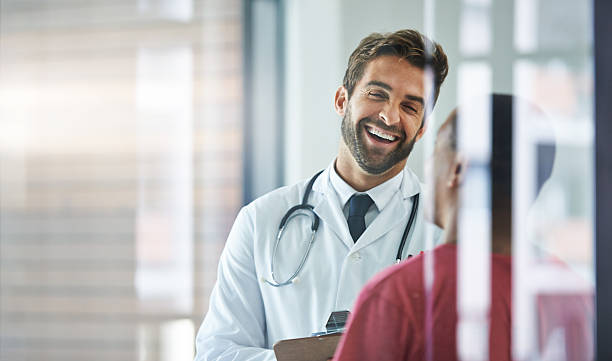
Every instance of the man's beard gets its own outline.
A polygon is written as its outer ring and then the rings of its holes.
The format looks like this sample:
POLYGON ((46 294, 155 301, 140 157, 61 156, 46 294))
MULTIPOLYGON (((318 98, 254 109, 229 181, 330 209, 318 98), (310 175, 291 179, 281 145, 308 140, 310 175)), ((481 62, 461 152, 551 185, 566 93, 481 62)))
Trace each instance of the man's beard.
POLYGON ((351 119, 350 110, 348 110, 342 120, 341 130, 343 139, 355 160, 364 171, 370 174, 376 175, 384 173, 400 162, 406 159, 411 152, 416 141, 417 132, 411 140, 403 139, 396 146, 396 148, 387 154, 381 160, 375 161, 376 157, 373 156, 376 152, 366 146, 365 133, 365 124, 367 123, 375 126, 383 130, 389 131, 398 134, 403 134, 403 131, 393 127, 389 127, 379 119, 375 120, 367 117, 360 119, 354 127, 351 119))

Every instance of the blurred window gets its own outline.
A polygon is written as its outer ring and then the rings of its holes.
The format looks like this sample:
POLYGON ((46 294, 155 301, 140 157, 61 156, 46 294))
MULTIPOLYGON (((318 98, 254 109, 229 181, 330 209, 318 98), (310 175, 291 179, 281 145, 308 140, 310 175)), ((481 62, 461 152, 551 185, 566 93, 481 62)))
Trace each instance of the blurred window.
POLYGON ((208 307, 208 298, 215 280, 218 257, 243 198, 242 63, 242 2, 237 0, 37 1, 8 0, 0 2, 0 360, 192 360, 195 333, 208 307))

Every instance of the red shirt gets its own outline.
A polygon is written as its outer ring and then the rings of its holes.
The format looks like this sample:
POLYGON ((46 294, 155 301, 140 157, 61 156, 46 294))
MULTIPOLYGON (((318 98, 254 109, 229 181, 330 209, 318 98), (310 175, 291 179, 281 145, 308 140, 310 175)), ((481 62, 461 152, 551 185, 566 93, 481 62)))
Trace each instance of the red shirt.
MULTIPOLYGON (((334 360, 425 360, 426 344, 426 311, 424 281, 424 255, 421 254, 396 266, 391 267, 375 276, 362 290, 348 324, 346 332, 337 349, 334 360)), ((457 246, 452 244, 444 244, 433 250, 435 276, 432 291, 433 306, 430 311, 432 316, 431 344, 432 360, 452 361, 458 359, 456 349, 457 307, 457 246)), ((511 256, 493 254, 491 263, 492 279, 491 286, 490 360, 501 361, 511 359, 511 256)))

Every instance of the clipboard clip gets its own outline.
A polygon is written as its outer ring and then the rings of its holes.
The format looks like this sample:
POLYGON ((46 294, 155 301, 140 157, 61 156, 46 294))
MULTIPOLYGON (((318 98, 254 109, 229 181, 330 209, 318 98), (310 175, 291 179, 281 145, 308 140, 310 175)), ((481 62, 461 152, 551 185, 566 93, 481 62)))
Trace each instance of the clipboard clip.
POLYGON ((351 313, 347 310, 342 311, 336 311, 332 312, 326 324, 326 331, 316 332, 311 335, 313 336, 319 336, 333 334, 337 333, 341 333, 344 331, 348 317, 351 313))

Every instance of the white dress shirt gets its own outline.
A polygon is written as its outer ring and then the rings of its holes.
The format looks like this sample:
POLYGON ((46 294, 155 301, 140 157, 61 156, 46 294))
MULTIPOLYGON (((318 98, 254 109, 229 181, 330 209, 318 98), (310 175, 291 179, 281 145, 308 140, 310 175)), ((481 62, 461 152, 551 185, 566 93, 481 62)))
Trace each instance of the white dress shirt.
POLYGON ((389 203, 392 198, 398 194, 403 178, 403 172, 399 172, 397 175, 381 184, 365 192, 358 192, 342 179, 333 166, 330 171, 330 181, 332 186, 335 191, 337 197, 338 203, 343 211, 344 217, 348 220, 349 210, 349 199, 355 194, 368 194, 373 201, 373 205, 368 210, 365 215, 365 224, 367 228, 377 216, 389 203))

